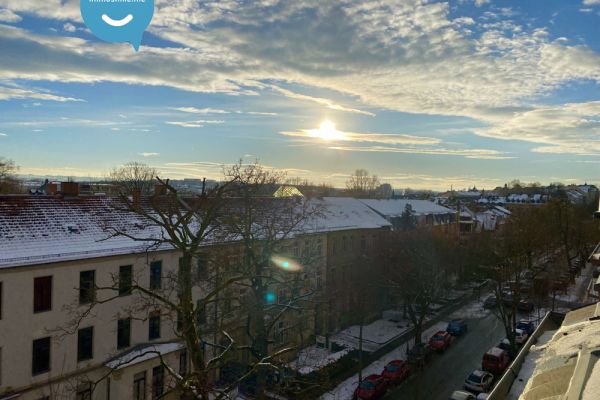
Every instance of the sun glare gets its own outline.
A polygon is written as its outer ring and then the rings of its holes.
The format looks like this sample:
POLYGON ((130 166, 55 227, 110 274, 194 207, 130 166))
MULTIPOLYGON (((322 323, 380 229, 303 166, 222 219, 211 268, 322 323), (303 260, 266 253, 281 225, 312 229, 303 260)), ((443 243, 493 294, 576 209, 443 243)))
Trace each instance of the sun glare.
POLYGON ((309 130, 311 136, 317 138, 327 141, 344 140, 345 136, 343 132, 337 130, 334 123, 329 120, 325 120, 320 124, 319 129, 309 130))

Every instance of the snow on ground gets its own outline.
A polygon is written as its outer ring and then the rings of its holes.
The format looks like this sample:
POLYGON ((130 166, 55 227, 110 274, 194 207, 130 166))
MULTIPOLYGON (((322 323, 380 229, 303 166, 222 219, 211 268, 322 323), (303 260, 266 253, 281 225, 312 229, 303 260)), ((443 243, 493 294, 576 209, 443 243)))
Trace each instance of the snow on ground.
POLYGON ((289 364, 290 367, 298 371, 300 374, 305 375, 322 368, 337 361, 350 352, 346 349, 333 353, 326 348, 320 347, 314 345, 300 351, 297 359, 289 364))
MULTIPOLYGON (((375 321, 368 325, 363 326, 363 350, 369 352, 373 352, 380 348, 387 343, 410 329, 410 324, 408 320, 399 319, 398 321, 395 317, 393 322, 386 319, 380 319, 375 321)), ((345 329, 332 336, 330 340, 341 346, 355 349, 359 348, 360 327, 356 325, 345 329)))
POLYGON ((597 400, 600 392, 600 362, 597 361, 594 365, 589 377, 588 378, 584 388, 583 394, 581 400, 597 400))
POLYGON ((547 331, 538 338, 537 343, 530 348, 529 353, 525 359, 520 371, 514 382, 506 399, 509 400, 517 400, 523 392, 527 383, 532 376, 538 359, 545 351, 548 343, 552 338, 556 332, 556 330, 547 331))
POLYGON ((483 318, 490 314, 491 311, 483 307, 484 299, 479 300, 479 301, 471 303, 465 307, 458 310, 450 315, 450 319, 476 319, 483 318))
MULTIPOLYGON (((358 383, 358 374, 356 374, 344 381, 333 390, 325 394, 320 397, 321 400, 348 400, 352 398, 352 394, 358 383)), ((363 377, 373 374, 380 374, 386 364, 395 359, 406 359, 406 345, 404 344, 363 369, 363 377)), ((444 330, 447 326, 447 322, 439 322, 423 332, 423 339, 426 340, 436 332, 440 330, 444 330)))

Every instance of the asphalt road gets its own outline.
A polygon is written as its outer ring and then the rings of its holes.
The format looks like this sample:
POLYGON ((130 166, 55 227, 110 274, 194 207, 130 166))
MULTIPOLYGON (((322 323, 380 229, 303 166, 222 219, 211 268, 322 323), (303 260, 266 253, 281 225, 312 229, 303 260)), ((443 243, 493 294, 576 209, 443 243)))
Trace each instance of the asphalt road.
POLYGON ((467 334, 455 340, 452 345, 446 352, 436 355, 431 363, 427 365, 421 374, 414 374, 405 382, 401 385, 388 391, 384 399, 421 400, 447 400, 453 391, 461 388, 466 377, 475 369, 480 369, 482 355, 490 348, 499 343, 501 339, 505 337, 504 329, 498 318, 491 314, 479 319, 468 319, 469 330, 467 334))

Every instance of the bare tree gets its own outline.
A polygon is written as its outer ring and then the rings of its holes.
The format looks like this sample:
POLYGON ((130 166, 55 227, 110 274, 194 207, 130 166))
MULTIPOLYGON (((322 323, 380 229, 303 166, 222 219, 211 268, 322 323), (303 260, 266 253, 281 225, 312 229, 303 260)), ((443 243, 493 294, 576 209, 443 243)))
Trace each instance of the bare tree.
POLYGON ((287 345, 287 331, 302 330, 301 327, 287 326, 287 315, 293 313, 296 324, 311 318, 314 307, 309 307, 315 290, 310 261, 322 253, 322 246, 317 239, 310 238, 311 223, 321 213, 321 208, 309 199, 300 196, 280 198, 274 198, 265 192, 265 188, 273 187, 284 181, 284 174, 268 170, 257 164, 245 165, 238 163, 227 171, 227 180, 235 182, 235 201, 230 204, 227 213, 226 224, 229 234, 239 240, 241 248, 236 270, 245 278, 235 284, 245 289, 242 311, 248 344, 247 349, 254 365, 258 367, 255 377, 256 396, 260 399, 264 398, 270 368, 274 368, 277 360, 293 349, 287 345))
POLYGON ((17 192, 19 189, 19 180, 14 176, 18 168, 12 160, 7 160, 0 157, 0 194, 8 194, 17 192))
MULTIPOLYGON (((234 339, 226 332, 220 332, 227 339, 218 345, 214 344, 212 354, 208 356, 203 350, 210 341, 203 331, 199 315, 203 314, 208 306, 239 277, 232 275, 216 282, 210 277, 210 272, 201 273, 200 268, 207 260, 206 245, 222 240, 223 212, 228 201, 228 191, 233 182, 228 182, 204 191, 200 195, 184 198, 168 183, 156 177, 156 182, 162 186, 161 195, 137 197, 128 195, 124 190, 117 200, 108 204, 102 226, 107 233, 107 239, 119 237, 134 241, 147 251, 160 250, 175 250, 179 256, 178 271, 167 273, 159 284, 142 284, 133 276, 113 276, 113 285, 86 288, 89 295, 84 309, 76 300, 71 309, 72 319, 68 325, 56 328, 64 335, 75 333, 82 321, 93 314, 96 307, 117 300, 125 291, 135 297, 129 306, 116 310, 116 314, 126 314, 135 319, 147 320, 154 314, 171 321, 175 335, 185 348, 190 367, 185 375, 176 371, 157 354, 173 384, 166 393, 176 392, 183 397, 204 400, 227 397, 228 387, 218 392, 211 384, 217 370, 228 353, 235 348, 234 339)), ((139 165, 134 165, 135 172, 130 171, 120 176, 124 179, 115 181, 120 187, 138 189, 150 180, 148 174, 151 170, 139 165), (136 182, 129 182, 130 176, 136 182)), ((146 354, 156 352, 150 349, 137 356, 142 357, 146 354)), ((92 382, 93 387, 103 379, 92 382)))
POLYGON ((379 186, 379 178, 375 175, 370 176, 368 171, 364 169, 357 169, 350 177, 346 182, 347 189, 352 196, 357 197, 370 197, 374 195, 376 190, 379 186))
POLYGON ((148 195, 152 193, 157 182, 156 178, 158 174, 156 170, 146 164, 137 162, 130 162, 112 170, 109 175, 109 179, 118 189, 121 194, 127 194, 148 195))
POLYGON ((414 230, 409 232, 395 232, 390 243, 390 256, 391 266, 387 284, 391 289, 402 301, 409 318, 414 328, 416 345, 422 342, 422 326, 430 307, 441 295, 444 289, 445 282, 444 259, 441 244, 442 239, 430 231, 420 230, 414 230))

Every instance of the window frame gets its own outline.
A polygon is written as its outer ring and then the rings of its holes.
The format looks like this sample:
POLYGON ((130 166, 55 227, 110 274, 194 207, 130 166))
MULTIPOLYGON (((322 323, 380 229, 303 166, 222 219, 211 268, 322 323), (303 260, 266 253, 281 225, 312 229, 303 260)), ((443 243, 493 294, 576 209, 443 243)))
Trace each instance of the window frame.
POLYGON ((129 318, 118 319, 117 324, 117 351, 131 346, 131 324, 132 320, 130 316, 129 318), (127 326, 127 330, 126 345, 123 343, 121 343, 121 335, 125 326, 127 326), (127 325, 121 325, 126 324, 127 325))
POLYGON ((124 265, 119 267, 118 293, 122 297, 131 295, 132 291, 133 281, 133 265, 124 265))
POLYGON ((93 303, 96 299, 96 275, 95 270, 86 270, 80 271, 79 278, 79 303, 80 305, 93 303), (85 282, 83 279, 84 274, 91 274, 91 279, 88 283, 87 279, 85 282))
POLYGON ((160 312, 153 312, 149 314, 148 325, 148 340, 150 341, 162 338, 161 337, 161 316, 160 312), (156 329, 156 331, 153 330, 156 329))
POLYGON ((33 313, 36 314, 51 311, 52 309, 53 282, 53 277, 51 275, 49 276, 34 277, 33 298, 33 313), (46 288, 47 292, 42 291, 42 293, 38 295, 38 282, 47 282, 49 281, 49 288, 46 288))
POLYGON ((31 360, 32 362, 31 367, 32 376, 35 376, 50 372, 51 368, 51 337, 45 337, 41 338, 35 339, 32 342, 32 355, 31 360), (40 344, 43 341, 48 343, 45 346, 47 354, 46 359, 44 364, 46 368, 36 368, 36 364, 40 362, 38 357, 36 357, 42 349, 38 348, 36 352, 36 343, 40 344))
POLYGON ((77 342, 77 363, 82 362, 94 359, 94 326, 78 329, 77 342), (81 336, 86 332, 90 332, 89 339, 81 336), (88 345, 89 349, 85 350, 88 345))
POLYGON ((162 260, 151 261, 149 268, 150 269, 149 288, 151 290, 162 290, 162 260), (155 273, 157 271, 153 268, 158 268, 158 278, 155 273))

